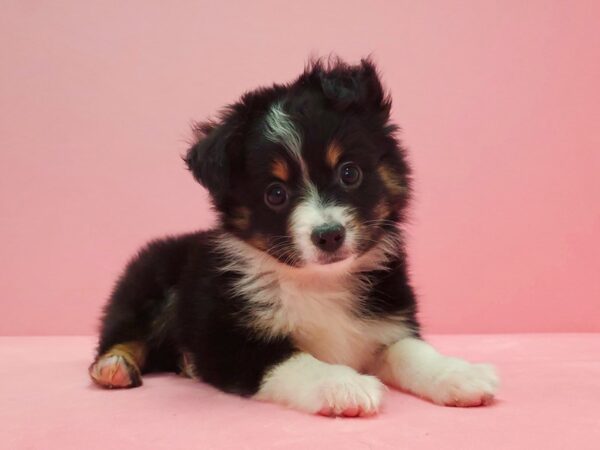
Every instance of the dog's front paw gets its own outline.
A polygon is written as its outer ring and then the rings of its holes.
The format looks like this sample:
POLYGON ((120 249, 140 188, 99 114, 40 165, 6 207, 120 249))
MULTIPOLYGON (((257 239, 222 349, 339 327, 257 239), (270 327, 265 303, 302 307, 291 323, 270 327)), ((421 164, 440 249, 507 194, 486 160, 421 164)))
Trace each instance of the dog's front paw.
POLYGON ((487 405, 492 402, 497 390, 499 382, 495 369, 490 364, 474 364, 455 358, 447 358, 441 366, 434 379, 434 385, 431 391, 431 400, 438 404, 449 406, 469 407, 487 405))
POLYGON ((330 416, 343 416, 347 417, 368 416, 376 414, 379 409, 385 387, 376 377, 360 374, 351 368, 346 366, 329 364, 322 362, 307 354, 300 354, 274 368, 264 381, 260 390, 257 395, 259 399, 277 402, 302 411, 330 416))
POLYGON ((329 376, 325 376, 315 387, 313 403, 319 406, 317 411, 320 415, 353 417, 360 416, 370 416, 377 413, 381 403, 384 386, 375 376, 362 375, 347 367, 341 367, 349 371, 340 371, 329 376))

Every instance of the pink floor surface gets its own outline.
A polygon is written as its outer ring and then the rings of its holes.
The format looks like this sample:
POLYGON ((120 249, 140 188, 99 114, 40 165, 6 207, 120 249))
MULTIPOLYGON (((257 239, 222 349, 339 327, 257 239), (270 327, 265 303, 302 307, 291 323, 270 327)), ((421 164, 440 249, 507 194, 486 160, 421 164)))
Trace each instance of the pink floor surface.
POLYGON ((546 334, 539 335, 433 336, 429 339, 443 351, 474 360, 493 362, 499 370, 503 384, 498 399, 491 407, 464 409, 436 406, 396 391, 388 391, 383 409, 377 417, 365 419, 335 419, 307 415, 279 407, 224 394, 206 385, 170 374, 146 376, 141 389, 105 391, 91 385, 86 374, 94 343, 91 337, 0 337, 0 448, 5 449, 177 449, 399 449, 600 449, 600 334, 546 334))

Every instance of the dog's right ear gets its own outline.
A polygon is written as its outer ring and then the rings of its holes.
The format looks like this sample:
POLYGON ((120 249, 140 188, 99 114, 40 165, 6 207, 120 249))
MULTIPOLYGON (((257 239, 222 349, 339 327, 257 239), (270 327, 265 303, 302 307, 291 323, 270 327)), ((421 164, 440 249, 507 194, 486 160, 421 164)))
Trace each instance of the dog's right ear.
POLYGON ((195 179, 209 191, 216 205, 220 204, 225 198, 230 187, 231 179, 231 170, 232 148, 235 144, 234 136, 237 128, 235 121, 231 116, 223 119, 220 123, 210 122, 201 123, 194 127, 196 142, 187 152, 184 158, 188 168, 192 173, 195 179))

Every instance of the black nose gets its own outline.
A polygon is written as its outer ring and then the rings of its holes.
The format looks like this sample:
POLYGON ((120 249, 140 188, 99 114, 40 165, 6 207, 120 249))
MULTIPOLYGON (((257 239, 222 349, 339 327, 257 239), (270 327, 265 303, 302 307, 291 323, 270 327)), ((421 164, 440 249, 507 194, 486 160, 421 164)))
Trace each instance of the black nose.
POLYGON ((311 239, 315 246, 324 251, 329 252, 333 252, 341 247, 345 238, 345 228, 339 224, 325 224, 314 229, 311 235, 311 239))

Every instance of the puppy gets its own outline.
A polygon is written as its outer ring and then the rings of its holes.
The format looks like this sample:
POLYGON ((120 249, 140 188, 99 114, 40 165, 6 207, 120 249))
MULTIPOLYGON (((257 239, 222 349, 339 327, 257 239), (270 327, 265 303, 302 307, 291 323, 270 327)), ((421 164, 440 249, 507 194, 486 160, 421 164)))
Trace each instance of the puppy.
POLYGON ((152 241, 133 258, 120 278, 105 309, 96 359, 88 371, 95 382, 102 387, 121 388, 141 386, 143 372, 177 371, 231 393, 277 403, 306 412, 338 416, 369 416, 379 410, 386 383, 441 405, 474 406, 489 404, 495 393, 498 379, 492 367, 441 355, 420 337, 415 297, 409 281, 400 228, 410 193, 410 170, 390 116, 391 101, 383 89, 373 63, 367 59, 354 66, 339 60, 313 63, 292 83, 256 89, 225 109, 218 120, 200 124, 195 128, 196 141, 184 158, 195 178, 209 191, 219 219, 216 229, 152 241))

